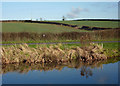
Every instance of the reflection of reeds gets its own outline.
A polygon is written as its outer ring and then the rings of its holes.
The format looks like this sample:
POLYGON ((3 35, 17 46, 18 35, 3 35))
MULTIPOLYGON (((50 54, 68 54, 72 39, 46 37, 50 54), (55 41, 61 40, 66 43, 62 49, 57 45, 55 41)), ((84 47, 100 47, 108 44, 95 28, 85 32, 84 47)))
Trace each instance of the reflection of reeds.
POLYGON ((2 73, 5 73, 14 71, 18 71, 20 73, 25 73, 29 71, 30 70, 34 70, 47 71, 55 69, 60 70, 62 70, 65 66, 69 68, 74 68, 78 69, 84 66, 89 67, 90 66, 92 68, 99 67, 103 66, 101 65, 103 64, 97 65, 102 61, 96 62, 91 63, 91 65, 88 64, 90 63, 79 62, 77 59, 77 62, 74 60, 70 61, 64 63, 60 63, 60 64, 54 62, 50 63, 40 63, 34 64, 36 63, 26 64, 28 63, 24 64, 23 63, 19 64, 11 64, 7 65, 7 64, 2 66, 2 73))
MULTIPOLYGON (((110 59, 102 61, 97 61, 91 62, 85 63, 87 62, 83 63, 85 62, 81 62, 78 60, 74 60, 63 63, 58 63, 54 62, 50 63, 35 63, 37 64, 33 63, 28 64, 26 63, 27 64, 22 63, 18 64, 8 64, 2 65, 2 71, 0 71, 0 75, 2 72, 3 74, 9 72, 18 71, 20 73, 25 73, 29 71, 30 70, 34 70, 47 71, 55 69, 57 70, 61 70, 65 67, 72 68, 80 69, 80 67, 82 72, 83 70, 82 71, 83 67, 86 67, 87 69, 87 67, 91 69, 92 70, 94 68, 101 68, 103 63, 104 64, 114 63, 120 60, 120 58, 110 58, 110 59)), ((86 72, 86 71, 87 70, 83 71, 86 72)))
POLYGON ((13 32, 1 33, 0 34, 2 34, 2 41, 26 41, 31 40, 35 41, 44 40, 82 40, 80 41, 86 40, 91 41, 92 39, 96 40, 97 39, 101 39, 116 38, 120 38, 120 35, 118 34, 120 31, 120 29, 113 29, 109 30, 100 30, 92 32, 72 32, 56 33, 43 33, 41 34, 37 33, 25 32, 11 33, 13 32))

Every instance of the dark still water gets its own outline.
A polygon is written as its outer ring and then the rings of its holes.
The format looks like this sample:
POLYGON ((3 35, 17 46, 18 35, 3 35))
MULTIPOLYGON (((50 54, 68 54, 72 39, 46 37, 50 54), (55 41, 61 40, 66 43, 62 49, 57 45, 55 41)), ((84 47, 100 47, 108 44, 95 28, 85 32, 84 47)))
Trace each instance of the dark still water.
POLYGON ((118 82, 118 61, 115 60, 114 62, 110 60, 111 61, 98 62, 90 64, 89 62, 89 64, 77 62, 68 63, 60 64, 21 64, 3 65, 3 69, 2 82, 4 84, 117 84, 118 82))

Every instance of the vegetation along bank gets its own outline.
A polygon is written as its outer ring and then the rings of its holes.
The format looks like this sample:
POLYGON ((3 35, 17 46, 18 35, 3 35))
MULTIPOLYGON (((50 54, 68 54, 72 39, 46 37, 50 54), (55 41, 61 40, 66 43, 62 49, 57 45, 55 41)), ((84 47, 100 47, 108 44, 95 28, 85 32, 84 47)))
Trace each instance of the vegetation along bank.
POLYGON ((34 47, 30 47, 26 44, 20 45, 19 46, 15 45, 7 47, 2 47, 1 52, 0 51, 2 58, 2 64, 17 63, 45 63, 58 62, 56 63, 67 62, 73 60, 78 60, 82 62, 88 62, 93 61, 106 60, 110 58, 115 57, 120 55, 118 51, 118 50, 111 51, 114 53, 109 53, 109 51, 105 49, 101 46, 97 44, 92 43, 89 45, 87 45, 83 47, 75 46, 74 48, 74 46, 70 48, 62 48, 62 44, 54 45, 48 46, 50 47, 45 46, 41 47, 40 46, 34 47), (113 55, 110 55, 111 54, 113 55))

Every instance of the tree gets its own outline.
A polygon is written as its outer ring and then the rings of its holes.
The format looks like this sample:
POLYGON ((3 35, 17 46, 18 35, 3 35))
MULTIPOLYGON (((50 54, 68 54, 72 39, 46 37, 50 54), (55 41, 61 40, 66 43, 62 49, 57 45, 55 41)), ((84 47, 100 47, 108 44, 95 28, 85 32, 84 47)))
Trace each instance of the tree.
POLYGON ((65 18, 64 15, 62 20, 65 21, 65 18))
POLYGON ((42 21, 42 18, 40 18, 40 21, 42 21))

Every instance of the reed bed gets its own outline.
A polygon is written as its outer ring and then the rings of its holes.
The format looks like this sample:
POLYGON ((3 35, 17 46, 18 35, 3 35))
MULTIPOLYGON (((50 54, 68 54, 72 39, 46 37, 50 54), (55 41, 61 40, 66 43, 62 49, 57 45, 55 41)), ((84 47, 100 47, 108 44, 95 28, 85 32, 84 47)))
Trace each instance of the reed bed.
MULTIPOLYGON (((110 58, 109 53, 110 52, 104 49, 103 48, 103 47, 97 44, 93 44, 93 43, 88 46, 81 47, 77 46, 78 47, 72 47, 69 49, 70 48, 61 49, 62 44, 60 44, 53 46, 52 45, 48 47, 44 46, 45 47, 40 47, 39 45, 35 48, 30 47, 26 44, 21 45, 17 46, 18 45, 14 45, 7 47, 2 47, 0 54, 1 54, 2 58, 2 62, 3 64, 16 63, 43 63, 56 62, 60 63, 58 62, 67 62, 67 61, 75 59, 81 61, 86 62, 98 60, 98 61, 101 60, 105 60, 109 58, 110 58)), ((114 51, 114 52, 111 57, 113 56, 117 56, 118 55, 118 51, 114 51)))

